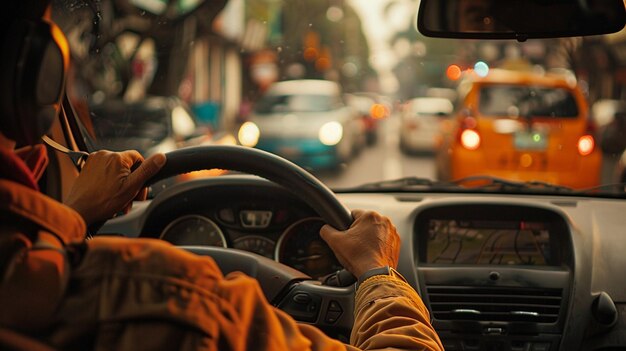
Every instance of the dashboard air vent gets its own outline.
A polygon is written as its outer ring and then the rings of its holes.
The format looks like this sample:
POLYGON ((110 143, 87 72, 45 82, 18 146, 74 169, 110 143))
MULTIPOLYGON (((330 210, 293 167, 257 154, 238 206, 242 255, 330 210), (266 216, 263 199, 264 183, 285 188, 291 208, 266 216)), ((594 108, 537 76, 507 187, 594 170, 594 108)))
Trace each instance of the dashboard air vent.
POLYGON ((551 323, 557 322, 562 300, 562 289, 543 289, 512 287, 445 286, 432 286, 427 286, 428 297, 434 318, 440 320, 465 320, 488 321, 551 323))

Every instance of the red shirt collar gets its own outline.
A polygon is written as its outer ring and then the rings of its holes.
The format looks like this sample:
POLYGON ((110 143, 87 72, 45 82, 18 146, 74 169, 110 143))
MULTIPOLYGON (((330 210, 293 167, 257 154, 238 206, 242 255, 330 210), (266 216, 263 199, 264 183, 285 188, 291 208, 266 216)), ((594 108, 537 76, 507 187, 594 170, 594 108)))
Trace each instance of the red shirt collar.
POLYGON ((8 151, 0 149, 0 178, 14 181, 35 190, 39 190, 37 182, 43 173, 48 163, 47 151, 44 145, 39 144, 22 148, 14 151, 8 151))

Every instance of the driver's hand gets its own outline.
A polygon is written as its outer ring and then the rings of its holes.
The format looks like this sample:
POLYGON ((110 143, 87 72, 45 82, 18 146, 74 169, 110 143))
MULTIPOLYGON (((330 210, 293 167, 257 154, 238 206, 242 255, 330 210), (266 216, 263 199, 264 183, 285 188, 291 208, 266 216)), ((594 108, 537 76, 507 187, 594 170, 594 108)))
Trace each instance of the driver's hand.
POLYGON ((347 231, 339 231, 328 225, 323 226, 320 231, 320 235, 332 249, 340 263, 357 278, 368 270, 384 266, 397 267, 400 248, 400 238, 395 227, 391 222, 389 218, 372 211, 354 210, 352 214, 355 220, 347 231))
POLYGON ((77 178, 64 202, 64 203, 78 212, 88 225, 109 219, 121 211, 125 213, 130 210, 133 200, 145 200, 147 193, 147 189, 143 187, 144 183, 159 171, 166 161, 165 154, 156 154, 145 160, 137 151, 112 152, 108 151, 98 151, 90 154, 85 165, 77 178))

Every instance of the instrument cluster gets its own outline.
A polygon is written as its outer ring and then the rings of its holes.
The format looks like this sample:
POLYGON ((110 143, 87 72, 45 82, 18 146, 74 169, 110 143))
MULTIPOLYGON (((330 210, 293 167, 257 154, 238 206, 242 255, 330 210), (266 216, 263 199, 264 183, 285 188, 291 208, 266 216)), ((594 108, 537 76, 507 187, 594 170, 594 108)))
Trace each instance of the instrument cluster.
POLYGON ((160 232, 160 238, 175 245, 214 246, 244 250, 264 256, 292 267, 317 279, 332 273, 342 268, 332 251, 320 237, 319 232, 324 223, 322 219, 306 210, 290 207, 264 206, 260 204, 247 203, 249 204, 233 204, 211 209, 206 209, 193 213, 184 214, 169 221, 160 232))

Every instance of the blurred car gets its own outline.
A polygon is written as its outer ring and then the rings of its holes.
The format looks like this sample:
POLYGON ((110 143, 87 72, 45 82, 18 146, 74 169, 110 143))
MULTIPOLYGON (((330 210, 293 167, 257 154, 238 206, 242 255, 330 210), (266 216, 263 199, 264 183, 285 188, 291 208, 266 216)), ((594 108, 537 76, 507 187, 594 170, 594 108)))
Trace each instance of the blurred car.
POLYGON ((345 99, 347 104, 355 109, 359 115, 363 124, 363 126, 365 137, 365 141, 367 145, 371 145, 375 144, 378 138, 378 126, 381 116, 377 109, 377 105, 375 100, 369 96, 352 94, 346 94, 345 99))
POLYGON ((362 125, 355 111, 344 103, 339 84, 330 81, 310 79, 286 81, 274 83, 257 103, 248 121, 241 125, 238 134, 240 143, 245 146, 255 147, 284 157, 299 165, 313 170, 333 168, 349 160, 362 144, 362 125))
POLYGON ((452 113, 454 108, 452 102, 445 98, 423 97, 413 99, 406 103, 401 114, 400 139, 400 146, 402 151, 406 153, 429 152, 434 152, 441 144, 441 130, 446 127, 442 125, 445 121, 452 113))
POLYGON ((542 75, 533 73, 491 69, 484 79, 473 73, 462 86, 466 86, 468 91, 461 103, 456 120, 455 130, 447 140, 437 156, 437 164, 440 177, 447 180, 479 175, 488 175, 514 180, 547 182, 577 188, 593 187, 599 185, 602 157, 594 137, 594 125, 589 116, 587 103, 580 88, 572 80, 562 76, 542 75))

